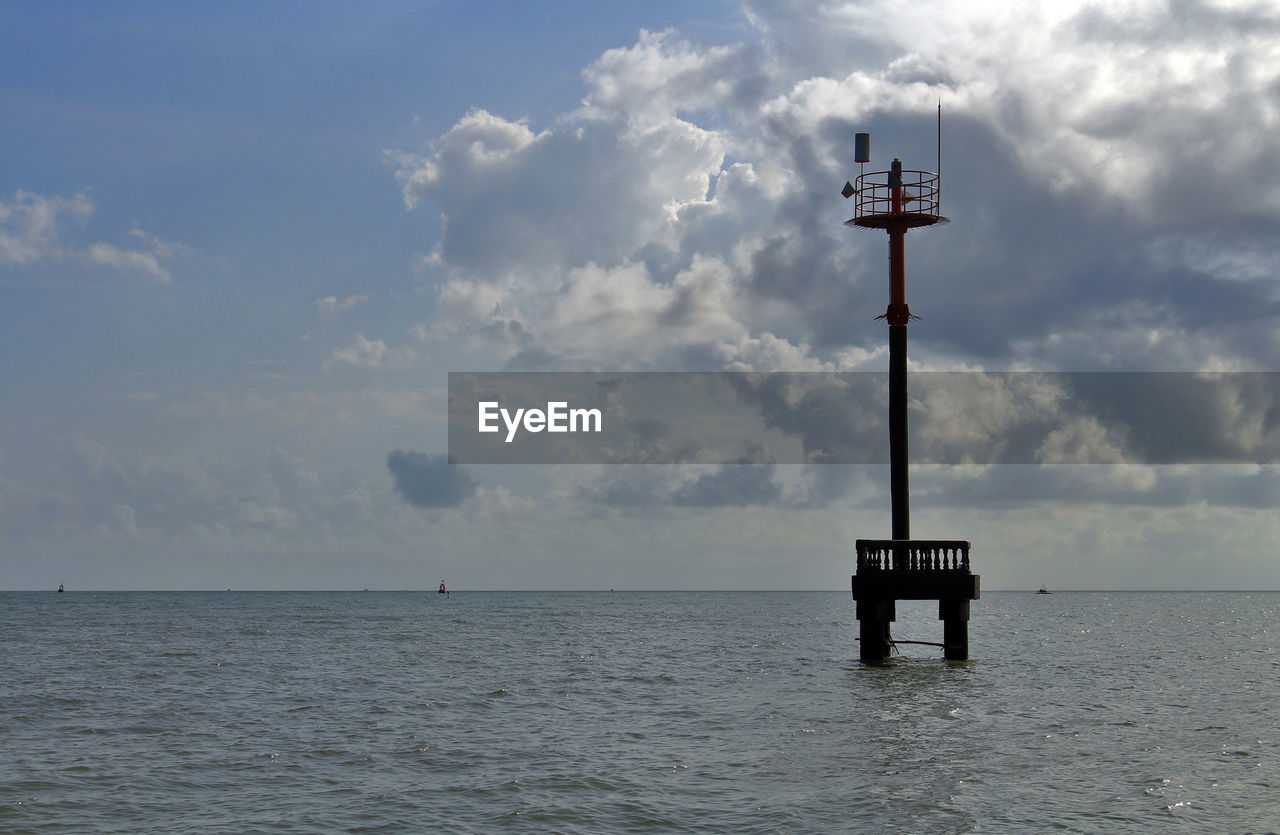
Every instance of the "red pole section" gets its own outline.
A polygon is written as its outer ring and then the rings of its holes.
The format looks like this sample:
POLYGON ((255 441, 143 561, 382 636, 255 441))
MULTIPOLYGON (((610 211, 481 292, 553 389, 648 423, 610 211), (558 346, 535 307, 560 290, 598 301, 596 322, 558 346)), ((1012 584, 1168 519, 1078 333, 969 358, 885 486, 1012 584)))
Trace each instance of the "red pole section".
POLYGON ((905 294, 904 238, 906 230, 902 225, 894 224, 888 228, 890 248, 890 324, 906 324, 892 321, 892 317, 895 309, 906 307, 905 294))
MULTIPOLYGON (((906 224, 896 220, 886 226, 890 239, 890 302, 885 315, 889 325, 906 325, 910 318, 910 313, 905 298, 904 238, 906 231, 906 224)), ((902 162, 895 158, 892 164, 888 182, 891 198, 891 215, 900 215, 902 211, 902 162)))

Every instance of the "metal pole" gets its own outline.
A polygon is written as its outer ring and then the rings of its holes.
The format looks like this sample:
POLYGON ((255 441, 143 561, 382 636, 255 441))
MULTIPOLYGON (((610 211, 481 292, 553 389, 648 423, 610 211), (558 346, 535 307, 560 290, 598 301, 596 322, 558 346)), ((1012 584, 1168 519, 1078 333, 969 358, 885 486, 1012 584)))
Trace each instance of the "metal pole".
POLYGON ((889 420, 890 440, 892 539, 910 539, 908 469, 907 409, 907 325, 890 325, 889 420))
MULTIPOLYGON (((896 221, 887 227, 890 241, 890 302, 885 315, 889 325, 890 349, 889 409, 891 486, 891 537, 896 540, 910 540, 909 513, 909 491, 907 473, 907 325, 910 315, 905 296, 905 224, 896 221)), ((902 183, 901 162, 895 158, 891 167, 891 211, 898 215, 903 209, 901 194, 902 183)), ((886 599, 883 623, 883 651, 887 657, 895 606, 894 601, 886 599)))
POLYGON ((905 298, 905 287, 904 246, 905 228, 896 223, 889 227, 890 259, 890 302, 887 315, 890 324, 905 324, 904 319, 908 316, 905 298))
MULTIPOLYGON (((890 302, 885 315, 889 324, 890 348, 889 410, 892 524, 892 539, 910 539, 909 511, 907 417, 907 325, 910 316, 905 297, 905 267, 904 240, 906 232, 906 225, 898 220, 887 227, 890 240, 890 302)), ((892 213, 897 214, 902 211, 901 193, 902 179, 902 163, 896 158, 891 167, 890 181, 892 213)))

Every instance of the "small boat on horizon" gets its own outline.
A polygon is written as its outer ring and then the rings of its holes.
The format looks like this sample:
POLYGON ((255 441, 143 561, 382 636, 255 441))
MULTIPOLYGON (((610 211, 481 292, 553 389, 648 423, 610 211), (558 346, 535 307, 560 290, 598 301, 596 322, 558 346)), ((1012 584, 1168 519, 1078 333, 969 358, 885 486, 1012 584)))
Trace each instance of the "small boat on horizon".
POLYGON ((1043 583, 1040 589, 1035 593, 1040 594, 1052 594, 1043 583))

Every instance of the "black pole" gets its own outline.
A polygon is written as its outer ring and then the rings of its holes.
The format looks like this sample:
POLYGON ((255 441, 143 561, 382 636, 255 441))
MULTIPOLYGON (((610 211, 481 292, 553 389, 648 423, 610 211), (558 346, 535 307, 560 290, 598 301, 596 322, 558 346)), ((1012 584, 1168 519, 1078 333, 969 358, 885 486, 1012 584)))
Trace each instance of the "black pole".
POLYGON ((889 418, 890 440, 892 539, 910 539, 908 471, 907 409, 907 325, 890 325, 889 418))

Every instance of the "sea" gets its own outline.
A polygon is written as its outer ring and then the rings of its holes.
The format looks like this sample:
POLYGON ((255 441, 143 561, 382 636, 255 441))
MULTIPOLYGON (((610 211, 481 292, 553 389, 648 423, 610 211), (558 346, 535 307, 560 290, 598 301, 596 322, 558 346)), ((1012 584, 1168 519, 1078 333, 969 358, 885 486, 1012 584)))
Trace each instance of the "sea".
MULTIPOLYGON (((1280 593, 988 592, 972 605, 969 661, 947 662, 936 647, 907 643, 882 667, 859 663, 855 606, 847 592, 86 592, 0 592, 0 833, 613 832, 1280 832, 1280 593)), ((898 602, 895 639, 941 641, 936 602, 898 602)))

